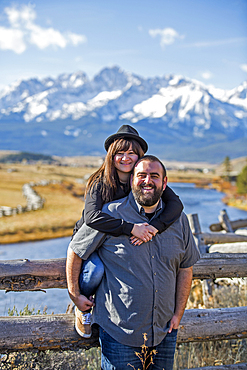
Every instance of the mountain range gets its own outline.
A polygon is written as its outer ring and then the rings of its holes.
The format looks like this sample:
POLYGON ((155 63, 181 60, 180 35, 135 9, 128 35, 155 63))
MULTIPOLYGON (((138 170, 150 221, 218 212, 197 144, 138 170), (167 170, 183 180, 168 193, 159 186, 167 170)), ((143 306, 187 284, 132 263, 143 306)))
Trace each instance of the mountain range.
POLYGON ((90 80, 84 72, 60 75, 56 78, 49 77, 41 79, 34 78, 16 82, 0 92, 0 150, 16 150, 62 156, 91 155, 104 155, 105 151, 103 145, 105 138, 116 131, 123 124, 129 124, 136 128, 149 144, 149 153, 157 155, 162 159, 190 161, 204 161, 215 163, 222 161, 226 156, 233 158, 247 156, 247 80, 233 90, 224 90, 205 85, 200 82, 176 75, 168 75, 161 77, 145 78, 125 71, 116 66, 104 69, 90 80))

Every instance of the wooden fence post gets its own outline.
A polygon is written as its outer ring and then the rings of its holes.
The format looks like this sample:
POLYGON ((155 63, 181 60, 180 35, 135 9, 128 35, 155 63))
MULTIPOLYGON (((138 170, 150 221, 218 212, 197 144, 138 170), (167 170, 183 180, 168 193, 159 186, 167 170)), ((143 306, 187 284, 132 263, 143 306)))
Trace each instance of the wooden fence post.
MULTIPOLYGON (((194 236, 199 250, 201 254, 204 254, 208 252, 207 246, 202 236, 202 233, 200 224, 199 219, 197 214, 189 214, 188 217, 189 222, 192 232, 194 236)), ((209 297, 212 296, 212 289, 213 283, 212 279, 204 279, 202 283, 202 288, 203 302, 206 306, 209 300, 209 297)))
POLYGON ((198 215, 196 214, 188 214, 187 216, 189 221, 190 227, 195 238, 197 246, 201 254, 206 253, 207 253, 207 247, 202 236, 200 235, 202 234, 201 227, 199 221, 198 215))
POLYGON ((224 229, 225 230, 232 233, 233 231, 233 230, 230 220, 226 211, 226 209, 225 211, 224 209, 220 211, 220 213, 219 217, 218 217, 221 224, 224 229))

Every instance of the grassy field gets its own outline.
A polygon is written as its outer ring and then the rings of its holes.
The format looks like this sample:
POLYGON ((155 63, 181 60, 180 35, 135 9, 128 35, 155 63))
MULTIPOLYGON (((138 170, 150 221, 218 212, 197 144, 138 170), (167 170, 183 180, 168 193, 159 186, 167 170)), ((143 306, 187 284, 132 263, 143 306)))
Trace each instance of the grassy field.
POLYGON ((76 182, 82 180, 84 176, 92 172, 93 169, 42 165, 38 166, 32 165, 1 165, 0 172, 0 205, 14 207, 18 205, 26 206, 26 201, 22 194, 22 187, 25 183, 34 182, 38 182, 42 180, 56 180, 61 183, 51 184, 47 186, 38 186, 34 188, 42 198, 45 198, 45 204, 43 209, 7 217, 2 217, 0 225, 0 243, 12 243, 21 241, 38 240, 67 236, 71 235, 75 222, 81 217, 81 213, 84 206, 82 199, 86 185, 76 182))

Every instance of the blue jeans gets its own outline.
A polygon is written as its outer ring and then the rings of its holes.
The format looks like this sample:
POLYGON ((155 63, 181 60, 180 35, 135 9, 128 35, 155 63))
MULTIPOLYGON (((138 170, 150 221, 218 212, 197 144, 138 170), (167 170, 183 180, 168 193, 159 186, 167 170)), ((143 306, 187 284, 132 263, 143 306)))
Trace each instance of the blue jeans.
MULTIPOLYGON (((131 364, 132 368, 139 369, 147 368, 148 363, 145 363, 145 368, 136 354, 137 353, 141 353, 141 347, 131 347, 120 343, 115 340, 100 327, 99 336, 100 336, 101 352, 101 369, 106 370, 127 370, 128 368, 131 370, 131 364)), ((173 370, 174 357, 176 345, 177 334, 177 330, 173 330, 170 334, 168 333, 161 343, 155 347, 149 348, 149 353, 151 350, 155 350, 158 352, 154 355, 153 364, 148 367, 149 370, 173 370)))
POLYGON ((81 294, 82 294, 88 298, 92 295, 94 295, 102 279, 104 272, 104 266, 97 252, 93 252, 88 259, 83 262, 81 270, 79 277, 79 286, 81 294))

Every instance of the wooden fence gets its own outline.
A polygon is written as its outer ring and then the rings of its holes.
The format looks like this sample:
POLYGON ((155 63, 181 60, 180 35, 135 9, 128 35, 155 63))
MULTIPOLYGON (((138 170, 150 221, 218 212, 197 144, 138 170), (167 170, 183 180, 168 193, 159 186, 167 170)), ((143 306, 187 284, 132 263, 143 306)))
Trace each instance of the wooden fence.
MULTIPOLYGON (((74 329, 74 313, 66 314, 21 316, 15 317, 0 317, 0 353, 25 350, 67 349, 88 348, 98 345, 98 332, 94 328, 92 337, 88 339, 81 338, 74 329)), ((233 308, 209 309, 196 309, 186 310, 180 324, 178 335, 178 343, 230 339, 238 339, 247 338, 247 307, 235 307, 233 308)), ((32 261, 25 259, 6 261, 0 261, 0 289, 7 291, 34 291, 55 288, 66 289, 65 258, 60 259, 32 261)), ((193 274, 193 279, 208 279, 242 277, 247 277, 247 254, 203 253, 199 261, 194 265, 193 274)), ((199 247, 206 251, 208 241, 219 242, 218 233, 201 233, 197 215, 190 216, 192 228, 199 247)), ((233 369, 245 369, 247 364, 233 365, 233 369)), ((231 368, 227 365, 224 369, 231 368)))
MULTIPOLYGON (((247 235, 239 235, 234 233, 229 219, 227 214, 225 210, 223 210, 218 218, 221 220, 220 223, 211 225, 210 228, 215 230, 215 232, 211 232, 206 233, 201 231, 201 228, 198 216, 197 214, 192 214, 188 215, 190 226, 196 241, 198 247, 201 253, 207 253, 209 249, 209 245, 214 244, 245 242, 247 242, 247 235), (222 230, 228 231, 226 233, 216 232, 222 230)), ((238 220, 234 223, 239 225, 239 227, 243 227, 247 226, 247 220, 238 220)))
POLYGON ((222 210, 218 218, 219 218, 219 223, 213 224, 210 225, 210 230, 214 232, 218 232, 224 230, 228 232, 232 232, 235 231, 240 228, 244 228, 247 227, 247 219, 241 219, 233 221, 230 220, 226 210, 222 210))

